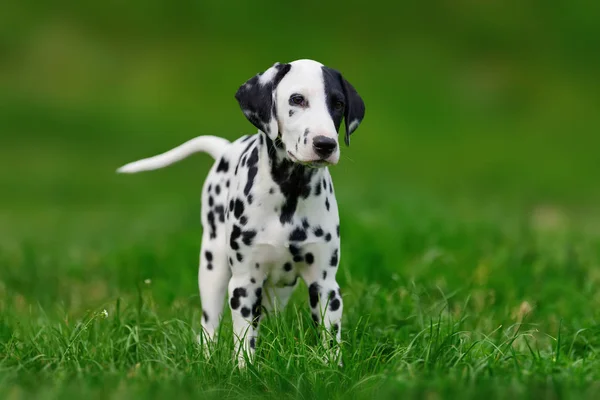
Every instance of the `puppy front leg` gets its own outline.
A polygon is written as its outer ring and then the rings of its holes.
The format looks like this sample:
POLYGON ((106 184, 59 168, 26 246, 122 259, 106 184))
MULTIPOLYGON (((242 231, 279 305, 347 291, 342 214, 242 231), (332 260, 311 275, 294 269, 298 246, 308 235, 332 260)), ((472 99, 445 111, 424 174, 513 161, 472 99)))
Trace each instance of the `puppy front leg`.
POLYGON ((250 274, 236 274, 235 270, 229 282, 229 302, 232 314, 234 343, 234 349, 238 358, 238 367, 243 368, 246 364, 246 355, 251 363, 254 356, 261 312, 262 294, 262 280, 253 279, 250 274))
POLYGON ((320 262, 307 267, 303 272, 302 276, 308 287, 309 295, 309 300, 312 318, 317 325, 323 325, 324 329, 322 336, 323 343, 328 353, 327 361, 336 362, 341 366, 342 364, 340 347, 341 339, 341 326, 343 310, 343 302, 340 289, 335 277, 339 260, 338 254, 339 250, 334 250, 331 254, 323 255, 320 262))

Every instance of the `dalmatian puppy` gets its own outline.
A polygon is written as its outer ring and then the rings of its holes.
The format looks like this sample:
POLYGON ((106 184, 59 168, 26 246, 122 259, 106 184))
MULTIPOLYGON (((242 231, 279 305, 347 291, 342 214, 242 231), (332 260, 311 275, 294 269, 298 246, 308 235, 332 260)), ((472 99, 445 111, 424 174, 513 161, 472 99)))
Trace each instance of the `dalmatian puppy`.
POLYGON ((345 120, 345 143, 349 146, 349 138, 363 120, 365 109, 364 102, 351 84, 337 71, 312 60, 299 60, 288 63, 276 63, 264 72, 251 78, 238 89, 235 96, 245 116, 260 131, 232 142, 213 136, 197 137, 163 154, 128 164, 118 169, 119 173, 132 173, 161 168, 197 152, 208 152, 215 160, 202 189, 201 219, 203 230, 199 268, 199 287, 203 312, 202 325, 208 345, 214 340, 222 316, 226 292, 232 314, 235 346, 240 367, 253 358, 260 322, 265 313, 283 310, 300 278, 307 284, 312 317, 315 323, 324 327, 323 334, 324 345, 337 362, 341 363, 339 347, 343 302, 336 275, 340 259, 340 224, 334 189, 328 166, 337 164, 340 157, 338 134, 342 121, 345 120))

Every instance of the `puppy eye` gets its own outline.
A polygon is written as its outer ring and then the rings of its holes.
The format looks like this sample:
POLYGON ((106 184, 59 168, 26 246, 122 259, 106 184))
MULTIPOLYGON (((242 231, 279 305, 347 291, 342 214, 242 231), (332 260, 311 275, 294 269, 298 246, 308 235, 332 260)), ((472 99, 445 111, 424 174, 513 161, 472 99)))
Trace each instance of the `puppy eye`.
POLYGON ((305 98, 301 95, 297 94, 290 96, 290 105, 303 106, 306 104, 305 98))
POLYGON ((336 101, 334 105, 335 109, 339 111, 340 109, 341 111, 344 107, 344 103, 340 101, 336 101))

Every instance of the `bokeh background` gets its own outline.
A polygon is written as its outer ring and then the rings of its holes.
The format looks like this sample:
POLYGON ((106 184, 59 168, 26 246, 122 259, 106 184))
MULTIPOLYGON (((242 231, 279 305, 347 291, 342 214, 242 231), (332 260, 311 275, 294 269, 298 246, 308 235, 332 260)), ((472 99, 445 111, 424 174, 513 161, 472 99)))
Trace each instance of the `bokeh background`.
MULTIPOLYGON (((600 3, 581 1, 530 2, 514 1, 358 2, 287 2, 161 1, 41 2, 24 0, 2 4, 0 15, 0 297, 3 308, 25 315, 40 304, 49 314, 61 308, 76 313, 137 292, 137 285, 150 278, 157 304, 167 307, 181 302, 199 312, 196 281, 200 188, 212 160, 199 154, 167 169, 133 176, 118 176, 114 171, 122 164, 167 150, 197 135, 211 134, 233 139, 254 131, 239 109, 233 95, 241 83, 274 63, 309 57, 340 70, 366 100, 367 116, 333 172, 345 241, 342 280, 346 286, 362 281, 386 287, 408 287, 413 279, 449 292, 470 281, 481 286, 480 309, 495 301, 507 314, 525 300, 535 305, 549 328, 556 329, 559 317, 575 312, 571 325, 596 322, 597 312, 586 314, 586 307, 600 302, 597 296, 592 300, 594 282, 599 282, 597 246, 586 247, 585 260, 575 265, 557 261, 557 268, 542 268, 534 262, 545 252, 556 252, 558 261, 568 251, 549 240, 540 248, 531 232, 543 231, 560 238, 576 235, 575 245, 600 234, 600 3), (552 305, 566 281, 571 291, 569 304, 552 305), (531 240, 525 248, 518 247, 523 236, 531 240), (536 304, 541 288, 550 288, 536 304), (499 243, 515 250, 498 250, 499 243)), ((14 328, 0 322, 5 336, 14 328)))

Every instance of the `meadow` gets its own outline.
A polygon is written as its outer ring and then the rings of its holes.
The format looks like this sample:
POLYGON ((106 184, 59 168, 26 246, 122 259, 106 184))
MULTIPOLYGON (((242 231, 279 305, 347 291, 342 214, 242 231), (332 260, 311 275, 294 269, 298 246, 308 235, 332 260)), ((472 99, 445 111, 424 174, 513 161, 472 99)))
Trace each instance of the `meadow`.
POLYGON ((520 12, 494 4, 404 8, 373 4, 367 10, 349 3, 334 23, 326 17, 336 7, 322 5, 318 14, 283 4, 263 16, 248 6, 231 9, 215 2, 184 6, 157 2, 138 12, 139 1, 126 5, 74 5, 66 10, 12 4, 0 17, 0 399, 113 398, 427 398, 596 398, 600 388, 600 158, 598 12, 583 7, 545 8, 521 5, 520 12), (114 174, 121 164, 166 150, 202 133, 233 139, 253 131, 232 97, 240 83, 275 62, 311 57, 340 70, 366 100, 366 118, 332 171, 341 217, 342 254, 338 277, 344 296, 343 368, 322 364, 305 286, 300 287, 282 316, 263 322, 256 363, 242 372, 233 365, 230 314, 226 312, 218 350, 207 360, 195 341, 202 312, 196 284, 201 231, 199 209, 200 188, 212 161, 201 154, 163 170, 131 176, 114 174), (274 17, 292 12, 294 22, 274 17), (251 49, 246 40, 262 40, 261 45, 251 49), (309 17, 311 29, 296 31, 309 17))

